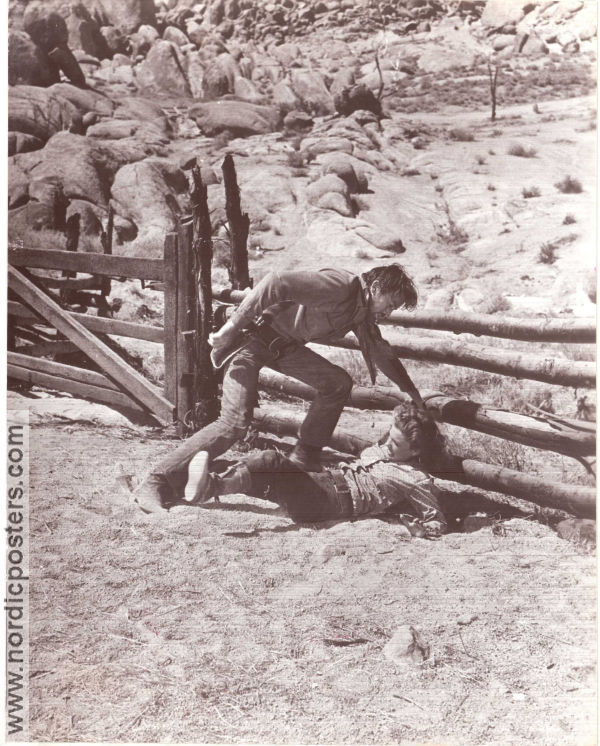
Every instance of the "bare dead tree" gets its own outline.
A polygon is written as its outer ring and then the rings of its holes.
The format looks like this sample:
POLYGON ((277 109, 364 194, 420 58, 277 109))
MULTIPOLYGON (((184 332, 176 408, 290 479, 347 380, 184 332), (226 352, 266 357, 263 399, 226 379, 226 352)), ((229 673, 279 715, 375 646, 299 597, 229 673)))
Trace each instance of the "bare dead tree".
POLYGON ((491 98, 491 121, 495 121, 496 117, 497 95, 497 82, 500 69, 500 65, 496 64, 493 73, 491 64, 488 60, 488 71, 490 88, 491 98))

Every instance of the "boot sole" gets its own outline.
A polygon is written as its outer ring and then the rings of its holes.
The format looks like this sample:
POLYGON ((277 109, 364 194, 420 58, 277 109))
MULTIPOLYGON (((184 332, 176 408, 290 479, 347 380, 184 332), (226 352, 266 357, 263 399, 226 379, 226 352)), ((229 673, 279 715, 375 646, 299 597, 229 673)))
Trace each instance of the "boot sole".
POLYGON ((206 501, 208 497, 202 494, 206 487, 208 482, 209 470, 208 472, 209 454, 205 451, 200 451, 191 460, 188 467, 188 479, 184 491, 183 499, 189 503, 206 501))

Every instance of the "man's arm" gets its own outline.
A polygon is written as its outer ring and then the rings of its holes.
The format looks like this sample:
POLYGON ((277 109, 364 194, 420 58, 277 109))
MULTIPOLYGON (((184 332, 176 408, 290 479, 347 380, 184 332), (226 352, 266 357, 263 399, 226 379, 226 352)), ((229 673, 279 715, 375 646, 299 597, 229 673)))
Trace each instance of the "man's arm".
POLYGON ((383 338, 377 325, 371 322, 367 322, 356 332, 362 349, 366 348, 366 352, 370 357, 377 368, 403 391, 410 396, 416 406, 425 411, 426 407, 418 390, 401 362, 388 342, 383 338))

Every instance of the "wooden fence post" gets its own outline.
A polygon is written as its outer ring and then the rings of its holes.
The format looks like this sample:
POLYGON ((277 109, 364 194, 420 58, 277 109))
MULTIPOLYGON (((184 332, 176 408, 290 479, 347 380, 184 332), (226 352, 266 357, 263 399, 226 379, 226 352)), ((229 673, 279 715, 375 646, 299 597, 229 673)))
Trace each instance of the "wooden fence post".
POLYGON ((170 233, 166 237, 164 247, 164 341, 165 397, 174 404, 174 411, 177 418, 178 411, 177 406, 178 380, 178 358, 177 354, 178 338, 177 330, 178 296, 177 290, 178 274, 178 238, 176 233, 170 233))
POLYGON ((218 391, 217 381, 211 361, 208 340, 213 324, 211 270, 213 251, 211 236, 211 227, 206 188, 202 181, 200 169, 196 165, 192 170, 192 182, 191 200, 194 232, 193 251, 193 278, 198 281, 199 299, 197 306, 197 332, 195 336, 195 346, 194 425, 196 430, 217 418, 219 410, 218 391))
POLYGON ((243 289, 251 286, 251 281, 249 276, 247 246, 250 219, 246 213, 242 213, 240 201, 240 194, 237 182, 237 177, 234 162, 231 154, 226 154, 222 166, 226 196, 226 212, 229 225, 231 245, 231 255, 230 280, 234 289, 243 289))
POLYGON ((193 408, 194 360, 194 336, 196 332, 197 312, 195 288, 195 279, 192 272, 193 266, 193 224, 189 218, 185 220, 180 220, 178 226, 177 278, 177 411, 178 431, 180 435, 186 434, 191 428, 190 418, 193 408))
MULTIPOLYGON (((114 211, 111 205, 108 209, 107 225, 106 230, 101 233, 101 242, 104 255, 112 255, 113 234, 114 218, 114 211)), ((106 297, 111 293, 111 278, 103 278, 101 285, 101 294, 104 301, 102 311, 108 312, 106 297)))

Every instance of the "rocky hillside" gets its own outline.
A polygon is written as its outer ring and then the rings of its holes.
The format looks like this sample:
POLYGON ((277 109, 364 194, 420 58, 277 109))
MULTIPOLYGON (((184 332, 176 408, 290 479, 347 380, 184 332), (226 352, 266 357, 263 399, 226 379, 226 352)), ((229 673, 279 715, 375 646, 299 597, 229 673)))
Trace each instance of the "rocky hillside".
POLYGON ((208 186, 218 264, 223 262, 224 217, 220 167, 224 152, 234 153, 245 207, 251 217, 251 257, 264 265, 311 266, 339 260, 361 267, 405 252, 406 263, 426 287, 431 305, 454 305, 477 263, 505 275, 476 282, 476 294, 462 304, 485 310, 519 306, 519 296, 542 294, 553 311, 558 269, 575 265, 566 310, 589 309, 587 268, 591 256, 595 111, 591 97, 596 46, 596 4, 581 0, 408 0, 397 2, 350 0, 215 1, 86 0, 76 3, 11 1, 9 15, 9 231, 12 241, 58 248, 57 201, 68 199, 67 215, 80 213, 84 250, 100 250, 99 238, 110 204, 114 208, 117 252, 160 257, 165 233, 188 208, 186 171, 197 161, 208 186), (534 264, 543 244, 556 243, 552 262, 515 283, 513 253, 525 244, 534 264), (497 73, 498 121, 490 122, 490 77, 497 73), (569 176, 580 186, 576 193, 553 186, 569 176), (569 215, 580 224, 576 232, 561 227, 569 215), (517 300, 496 298, 505 286, 517 300), (437 291, 442 275, 450 287, 437 291), (497 292, 490 303, 489 285, 497 292))

